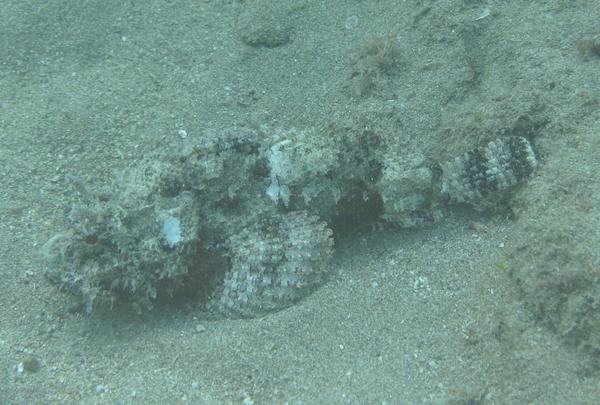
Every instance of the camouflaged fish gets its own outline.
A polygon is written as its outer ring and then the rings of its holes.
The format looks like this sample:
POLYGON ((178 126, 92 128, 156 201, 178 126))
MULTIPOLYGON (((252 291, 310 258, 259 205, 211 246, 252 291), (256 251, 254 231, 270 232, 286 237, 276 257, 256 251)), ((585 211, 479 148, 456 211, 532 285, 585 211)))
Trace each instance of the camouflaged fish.
POLYGON ((313 130, 232 130, 225 133, 207 134, 200 139, 185 138, 178 144, 149 156, 116 176, 113 183, 94 190, 76 183, 75 200, 68 214, 68 229, 50 239, 44 246, 48 278, 80 299, 87 313, 98 307, 128 304, 139 310, 151 307, 156 301, 181 296, 201 302, 204 313, 210 316, 243 317, 258 316, 287 307, 306 296, 326 280, 335 236, 374 221, 382 221, 406 227, 435 222, 454 204, 468 204, 481 211, 507 200, 515 189, 535 171, 539 161, 530 140, 517 136, 498 139, 447 162, 428 164, 420 154, 394 155, 386 145, 365 138, 368 134, 322 135, 313 130))

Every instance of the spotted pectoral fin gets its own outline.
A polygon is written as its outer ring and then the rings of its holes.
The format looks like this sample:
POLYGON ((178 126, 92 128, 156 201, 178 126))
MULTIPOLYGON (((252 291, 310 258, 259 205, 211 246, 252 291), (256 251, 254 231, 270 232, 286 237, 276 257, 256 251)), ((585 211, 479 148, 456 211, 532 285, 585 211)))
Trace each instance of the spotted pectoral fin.
POLYGON ((301 211, 284 214, 264 220, 245 229, 230 238, 228 242, 231 267, 225 275, 223 284, 213 299, 213 304, 218 311, 232 316, 247 317, 256 316, 284 308, 304 297, 324 280, 328 259, 332 256, 333 246, 332 231, 316 217, 301 211))

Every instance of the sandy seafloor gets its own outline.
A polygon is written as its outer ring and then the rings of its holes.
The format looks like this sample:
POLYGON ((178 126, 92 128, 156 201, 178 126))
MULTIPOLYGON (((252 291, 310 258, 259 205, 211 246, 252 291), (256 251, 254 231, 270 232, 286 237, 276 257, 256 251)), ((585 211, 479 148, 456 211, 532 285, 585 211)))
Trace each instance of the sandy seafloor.
POLYGON ((161 403, 230 404, 588 404, 600 403, 598 285, 600 225, 600 128, 600 9, 596 1, 360 0, 320 1, 217 0, 73 1, 2 0, 0 12, 0 404, 138 404, 161 403), (45 241, 65 228, 69 197, 63 176, 75 173, 93 183, 101 183, 148 152, 177 140, 180 129, 199 137, 203 131, 265 124, 273 128, 337 126, 374 129, 418 146, 429 160, 449 158, 496 137, 515 133, 533 138, 541 155, 540 169, 510 200, 514 215, 490 215, 463 210, 428 228, 365 231, 337 240, 330 280, 317 291, 291 308, 258 319, 207 321, 198 317, 193 303, 166 305, 141 315, 112 310, 87 316, 73 310, 73 299, 46 281, 39 250, 45 241), (564 277, 581 283, 553 283, 553 277, 564 277))

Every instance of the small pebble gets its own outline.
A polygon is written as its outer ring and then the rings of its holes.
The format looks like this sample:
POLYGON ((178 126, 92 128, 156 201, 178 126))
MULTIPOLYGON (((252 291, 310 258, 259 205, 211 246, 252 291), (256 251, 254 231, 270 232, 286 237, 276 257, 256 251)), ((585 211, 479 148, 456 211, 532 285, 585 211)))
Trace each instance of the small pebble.
POLYGON ((15 366, 15 372, 17 376, 18 377, 22 376, 22 375, 24 371, 24 366, 22 361, 15 366))
POLYGON ((486 8, 480 12, 479 16, 475 18, 475 21, 481 20, 489 16, 491 11, 490 9, 486 8))

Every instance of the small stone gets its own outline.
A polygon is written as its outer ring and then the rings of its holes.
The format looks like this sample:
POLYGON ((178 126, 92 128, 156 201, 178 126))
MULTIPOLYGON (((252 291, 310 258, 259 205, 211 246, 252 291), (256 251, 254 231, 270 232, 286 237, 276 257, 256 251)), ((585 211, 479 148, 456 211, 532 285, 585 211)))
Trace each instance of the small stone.
POLYGON ((195 328, 196 333, 202 333, 208 330, 207 329, 204 325, 201 324, 197 324, 195 328))
POLYGON ((16 365, 14 369, 16 374, 18 378, 19 377, 23 374, 24 370, 24 367, 23 362, 20 362, 20 363, 16 365))
POLYGON ((483 19, 489 16, 491 12, 492 11, 488 8, 484 8, 475 19, 475 21, 478 21, 483 19))

